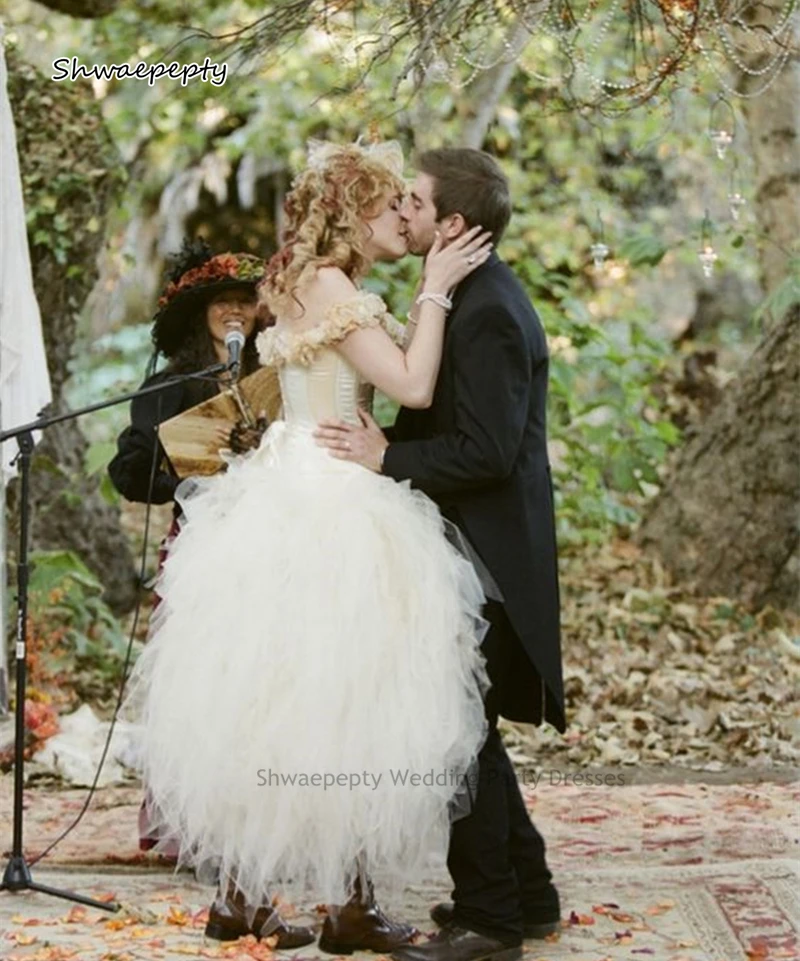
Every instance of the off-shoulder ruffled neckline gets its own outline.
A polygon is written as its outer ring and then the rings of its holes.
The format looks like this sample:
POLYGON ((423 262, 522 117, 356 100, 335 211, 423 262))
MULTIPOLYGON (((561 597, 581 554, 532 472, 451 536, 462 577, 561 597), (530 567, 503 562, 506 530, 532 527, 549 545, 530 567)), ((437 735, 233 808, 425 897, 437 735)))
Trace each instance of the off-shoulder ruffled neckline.
POLYGON ((381 296, 371 292, 360 290, 350 298, 332 305, 326 310, 323 320, 313 326, 296 331, 285 328, 269 327, 257 337, 257 346, 262 364, 274 364, 278 362, 309 364, 320 350, 339 342, 355 329, 381 325, 397 343, 401 342, 404 329, 389 312, 381 296))

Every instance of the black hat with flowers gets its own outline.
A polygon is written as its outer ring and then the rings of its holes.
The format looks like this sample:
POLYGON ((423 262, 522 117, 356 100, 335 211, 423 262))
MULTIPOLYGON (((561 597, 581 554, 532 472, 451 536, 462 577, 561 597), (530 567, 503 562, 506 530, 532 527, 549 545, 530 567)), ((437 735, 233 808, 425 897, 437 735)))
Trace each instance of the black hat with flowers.
POLYGON ((228 252, 215 255, 204 240, 187 241, 178 254, 169 259, 166 275, 166 284, 159 299, 152 330, 152 337, 156 350, 170 357, 179 349, 188 331, 188 326, 211 299, 223 290, 239 288, 254 291, 264 275, 265 263, 261 258, 249 254, 228 252))

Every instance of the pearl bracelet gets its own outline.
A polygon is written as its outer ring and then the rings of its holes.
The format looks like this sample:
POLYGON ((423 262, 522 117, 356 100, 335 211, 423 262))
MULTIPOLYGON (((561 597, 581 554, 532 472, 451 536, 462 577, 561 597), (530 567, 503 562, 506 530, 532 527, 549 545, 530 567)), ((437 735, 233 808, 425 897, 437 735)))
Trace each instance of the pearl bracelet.
POLYGON ((446 311, 449 311, 452 307, 452 302, 450 298, 444 294, 429 292, 422 292, 417 298, 416 303, 420 304, 427 300, 432 302, 446 311))

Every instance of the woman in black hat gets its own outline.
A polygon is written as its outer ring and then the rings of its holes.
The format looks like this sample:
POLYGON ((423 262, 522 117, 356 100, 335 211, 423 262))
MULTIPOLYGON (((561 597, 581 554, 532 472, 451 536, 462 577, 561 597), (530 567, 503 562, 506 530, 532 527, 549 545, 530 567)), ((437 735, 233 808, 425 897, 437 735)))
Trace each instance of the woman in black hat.
MULTIPOLYGON (((225 253, 214 256, 204 241, 186 243, 171 265, 168 282, 160 299, 152 330, 154 352, 150 367, 154 368, 159 352, 169 360, 165 369, 146 378, 141 387, 162 383, 173 375, 195 372, 219 362, 227 362, 226 333, 234 329, 241 330, 247 338, 241 359, 243 376, 253 372, 260 366, 254 339, 258 332, 256 285, 263 275, 264 262, 253 255, 225 253)), ((158 425, 214 396, 225 384, 208 380, 193 380, 138 398, 131 403, 131 423, 118 438, 118 451, 107 469, 115 488, 130 501, 159 504, 172 502, 179 479, 167 461, 156 434, 158 425), (155 476, 151 486, 151 472, 154 455, 157 459, 155 476)), ((229 431, 220 436, 220 446, 240 452, 258 443, 258 439, 232 423, 229 431)))

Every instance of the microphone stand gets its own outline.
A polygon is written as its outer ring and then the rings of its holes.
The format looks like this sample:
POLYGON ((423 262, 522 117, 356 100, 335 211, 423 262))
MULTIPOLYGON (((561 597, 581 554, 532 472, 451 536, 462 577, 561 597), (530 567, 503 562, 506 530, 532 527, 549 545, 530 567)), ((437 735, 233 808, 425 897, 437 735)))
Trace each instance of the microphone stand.
POLYGON ((205 378, 228 371, 232 365, 219 363, 196 373, 177 375, 166 381, 75 410, 52 416, 41 416, 35 421, 0 433, 0 442, 17 437, 20 452, 15 459, 19 463, 20 485, 20 534, 17 576, 16 670, 13 815, 13 840, 11 856, 0 883, 0 891, 18 892, 28 889, 111 912, 118 912, 120 905, 114 902, 101 902, 79 894, 54 888, 34 881, 23 852, 23 813, 26 664, 28 593, 28 547, 30 514, 29 495, 31 455, 34 447, 33 434, 54 424, 69 420, 149 394, 158 392, 188 380, 205 378))

